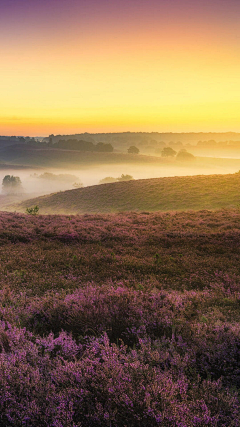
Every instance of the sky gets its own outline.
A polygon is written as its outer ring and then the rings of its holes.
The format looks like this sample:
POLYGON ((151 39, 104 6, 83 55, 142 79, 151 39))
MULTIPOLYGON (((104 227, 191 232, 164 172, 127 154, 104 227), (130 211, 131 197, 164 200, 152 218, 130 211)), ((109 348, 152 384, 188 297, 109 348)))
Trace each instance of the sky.
POLYGON ((231 131, 240 132, 240 0, 56 0, 0 0, 0 135, 44 136, 51 134, 67 134, 85 132, 112 132, 133 131, 184 132, 231 131))

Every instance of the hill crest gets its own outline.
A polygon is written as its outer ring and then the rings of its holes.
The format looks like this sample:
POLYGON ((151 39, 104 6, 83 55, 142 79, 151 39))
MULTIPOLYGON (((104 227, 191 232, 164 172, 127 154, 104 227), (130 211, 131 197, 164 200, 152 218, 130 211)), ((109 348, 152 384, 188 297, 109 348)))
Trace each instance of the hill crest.
POLYGON ((17 205, 11 207, 7 210, 14 210, 18 212, 25 212, 27 207, 38 205, 41 214, 61 214, 112 213, 124 211, 177 211, 207 209, 212 210, 216 209, 238 207, 240 200, 240 173, 224 175, 207 175, 175 177, 145 179, 97 185, 55 193, 24 201, 17 205))

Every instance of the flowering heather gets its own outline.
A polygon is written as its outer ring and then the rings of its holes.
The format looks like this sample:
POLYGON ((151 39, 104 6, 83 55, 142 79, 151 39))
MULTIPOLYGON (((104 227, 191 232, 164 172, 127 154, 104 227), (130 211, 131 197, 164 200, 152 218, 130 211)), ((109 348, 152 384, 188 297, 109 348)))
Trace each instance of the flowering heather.
POLYGON ((5 213, 0 214, 0 257, 1 261, 0 314, 0 426, 105 427, 126 427, 154 426, 172 427, 213 426, 238 427, 240 423, 239 399, 240 377, 240 214, 238 210, 222 210, 215 212, 204 211, 184 213, 154 213, 83 216, 33 216, 5 213))

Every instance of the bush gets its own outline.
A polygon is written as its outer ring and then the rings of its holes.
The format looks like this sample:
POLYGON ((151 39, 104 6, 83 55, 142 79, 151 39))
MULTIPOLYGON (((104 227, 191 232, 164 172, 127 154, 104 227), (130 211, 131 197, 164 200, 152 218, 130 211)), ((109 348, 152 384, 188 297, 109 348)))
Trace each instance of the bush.
POLYGON ((122 174, 121 177, 117 178, 117 181, 127 181, 135 179, 133 177, 133 176, 126 174, 127 175, 122 174))
POLYGON ((117 178, 111 177, 107 177, 103 178, 103 179, 99 181, 99 184, 112 183, 117 181, 117 178))
POLYGON ((179 151, 176 157, 176 160, 185 161, 187 161, 195 159, 195 156, 192 154, 188 152, 184 149, 183 149, 179 151))
POLYGON ((72 184, 74 188, 83 188, 83 184, 80 182, 75 182, 72 184))
POLYGON ((26 213, 30 214, 31 215, 37 215, 39 211, 39 208, 36 204, 36 206, 29 208, 26 209, 26 213))
POLYGON ((122 174, 121 177, 116 178, 112 177, 107 177, 99 181, 99 184, 112 183, 114 182, 125 181, 133 180, 134 179, 133 176, 126 174, 127 175, 122 174))

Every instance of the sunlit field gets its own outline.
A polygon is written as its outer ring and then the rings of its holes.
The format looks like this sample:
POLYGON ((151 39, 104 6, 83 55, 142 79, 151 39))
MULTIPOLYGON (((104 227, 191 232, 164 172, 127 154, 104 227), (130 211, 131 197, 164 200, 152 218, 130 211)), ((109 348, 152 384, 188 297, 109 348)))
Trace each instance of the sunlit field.
POLYGON ((184 210, 215 209, 239 207, 240 203, 240 197, 239 193, 240 183, 240 172, 235 174, 217 175, 155 178, 155 179, 133 180, 104 184, 60 192, 36 198, 26 200, 21 203, 16 203, 8 204, 5 209, 12 211, 25 212, 28 207, 38 206, 41 214, 74 214, 97 213, 115 213, 125 211, 132 211, 141 212, 142 210, 155 211, 169 211, 173 210, 180 211, 184 210))

